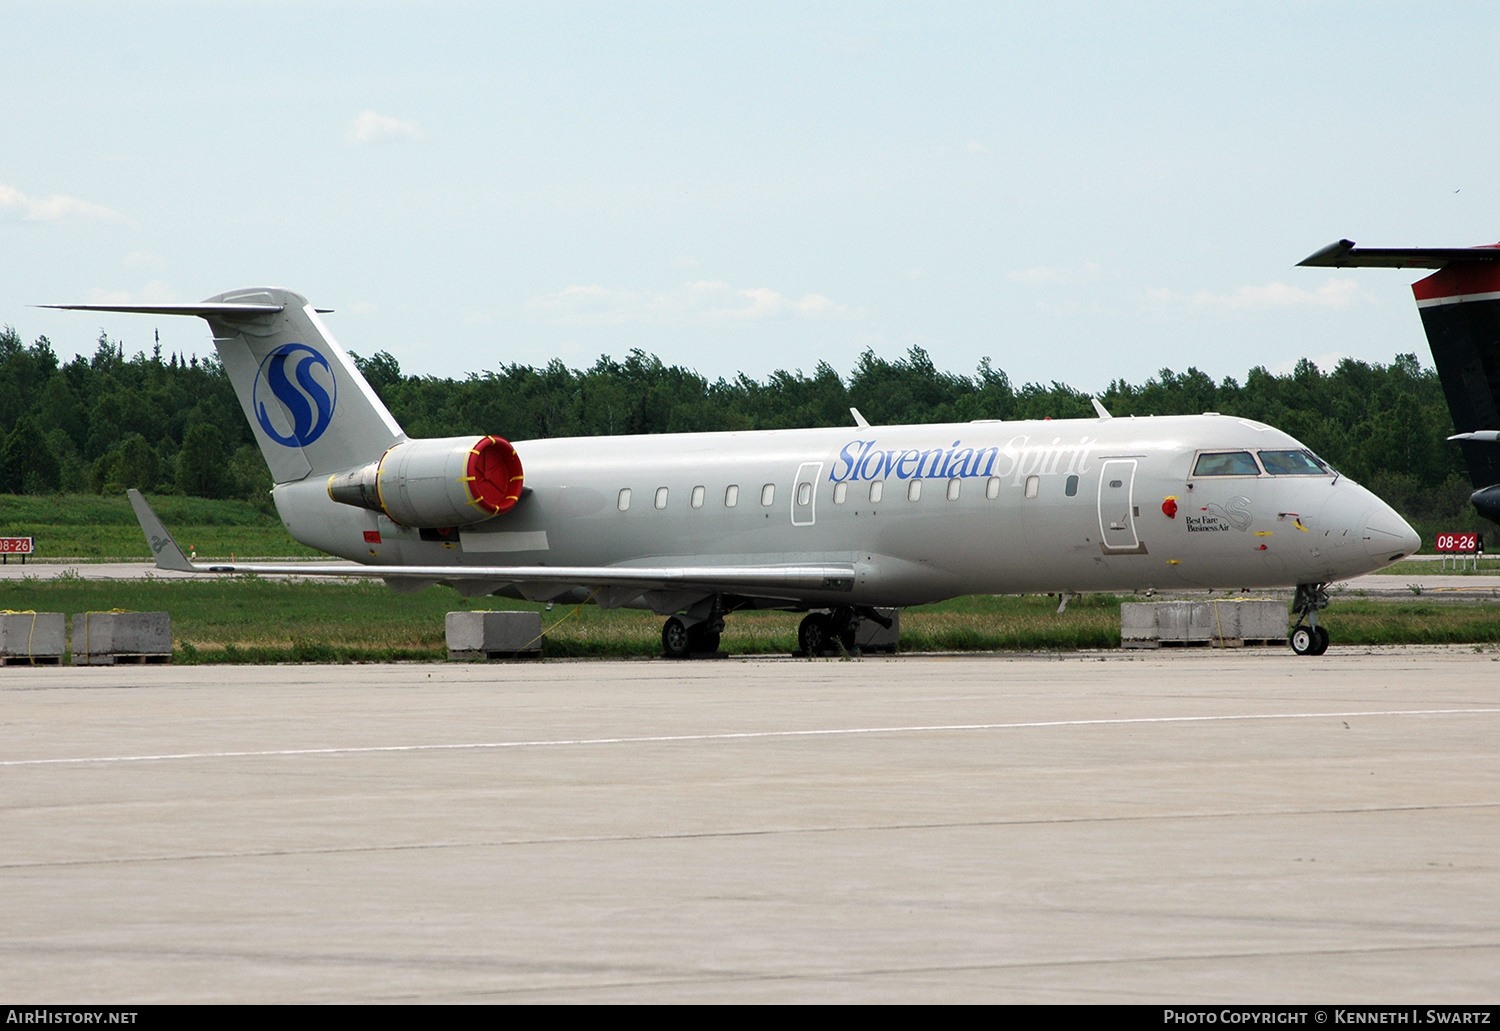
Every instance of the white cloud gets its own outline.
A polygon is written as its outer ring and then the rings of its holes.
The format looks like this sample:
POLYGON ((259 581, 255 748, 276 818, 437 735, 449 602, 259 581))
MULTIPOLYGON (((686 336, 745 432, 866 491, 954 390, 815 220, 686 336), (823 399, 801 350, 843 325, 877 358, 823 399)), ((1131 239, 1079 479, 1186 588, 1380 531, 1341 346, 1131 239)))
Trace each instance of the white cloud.
POLYGON ((1234 311, 1259 310, 1278 308, 1315 308, 1344 309, 1358 301, 1371 299, 1353 279, 1334 279, 1311 290, 1274 281, 1263 286, 1243 286, 1228 294, 1219 294, 1200 290, 1190 296, 1176 294, 1166 289, 1147 290, 1147 300, 1156 305, 1190 306, 1202 309, 1234 311))
POLYGON ((1102 270, 1099 264, 1090 262, 1076 267, 1055 267, 1041 266, 1006 274, 1006 279, 1032 288, 1043 287, 1074 285, 1098 280, 1102 270))
POLYGON ((821 295, 809 294, 795 300, 768 288, 737 289, 724 282, 707 280, 688 283, 674 291, 646 292, 611 289, 596 285, 571 285, 560 291, 531 298, 525 306, 537 318, 573 324, 614 324, 697 325, 835 316, 849 314, 849 309, 821 295))
POLYGON ((90 289, 87 293, 87 304, 160 304, 175 303, 181 300, 180 295, 169 285, 161 281, 153 281, 136 291, 98 287, 90 289))
POLYGON ((129 221, 124 216, 106 207, 61 194, 55 194, 46 198, 33 197, 0 182, 0 217, 20 218, 25 221, 55 221, 73 219, 92 219, 114 222, 129 221))
POLYGON ((367 109, 354 118, 349 125, 346 135, 347 142, 356 145, 367 144, 398 137, 421 139, 423 135, 420 127, 417 122, 384 116, 367 109))

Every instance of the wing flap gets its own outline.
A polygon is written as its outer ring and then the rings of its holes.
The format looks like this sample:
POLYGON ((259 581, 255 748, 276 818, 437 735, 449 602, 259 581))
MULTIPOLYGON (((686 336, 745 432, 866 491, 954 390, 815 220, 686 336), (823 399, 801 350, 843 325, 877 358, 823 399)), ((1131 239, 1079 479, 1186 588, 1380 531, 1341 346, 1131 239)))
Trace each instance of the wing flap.
POLYGON ((160 568, 211 574, 287 575, 309 577, 376 578, 396 580, 438 582, 486 581, 499 586, 518 584, 553 584, 655 588, 742 589, 760 591, 853 591, 855 571, 850 564, 595 566, 463 566, 368 565, 337 563, 217 563, 209 565, 188 563, 188 568, 163 563, 158 555, 160 568))
POLYGON ((606 587, 735 590, 775 594, 789 592, 794 596, 807 591, 852 592, 856 577, 853 565, 833 563, 758 565, 471 566, 364 565, 351 563, 233 563, 197 564, 189 560, 140 493, 133 488, 127 492, 159 569, 209 574, 287 575, 309 577, 378 578, 402 582, 403 586, 441 582, 458 584, 484 582, 498 586, 521 584, 562 584, 606 587))

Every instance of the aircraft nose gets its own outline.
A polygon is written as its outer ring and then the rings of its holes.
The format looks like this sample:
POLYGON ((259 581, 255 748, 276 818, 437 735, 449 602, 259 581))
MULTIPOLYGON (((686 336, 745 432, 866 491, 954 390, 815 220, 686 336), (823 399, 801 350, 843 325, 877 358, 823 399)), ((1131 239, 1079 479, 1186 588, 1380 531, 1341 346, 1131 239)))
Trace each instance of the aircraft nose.
POLYGON ((1418 551, 1421 541, 1419 535, 1403 518, 1388 506, 1380 504, 1369 514, 1363 535, 1366 549, 1371 558, 1384 563, 1394 562, 1418 551))

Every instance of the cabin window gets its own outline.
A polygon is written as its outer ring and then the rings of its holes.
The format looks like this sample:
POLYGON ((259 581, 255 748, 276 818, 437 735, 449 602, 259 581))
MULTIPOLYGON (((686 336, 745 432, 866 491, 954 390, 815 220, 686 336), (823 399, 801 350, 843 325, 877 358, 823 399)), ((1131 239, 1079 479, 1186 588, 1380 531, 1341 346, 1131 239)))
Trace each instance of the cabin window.
POLYGON ((919 501, 921 495, 922 483, 921 479, 911 479, 908 485, 908 500, 912 502, 919 501))
POLYGON ((623 512, 629 510, 631 499, 631 488, 625 488, 620 490, 618 497, 618 509, 623 512))
POLYGON ((1210 453, 1200 454, 1193 471, 1193 476, 1259 476, 1260 470, 1249 451, 1236 451, 1234 452, 1210 453))
POLYGON ((947 487, 947 499, 950 501, 956 501, 959 499, 961 487, 961 480, 956 477, 949 479, 947 487))
POLYGON ((668 487, 661 487, 656 490, 654 500, 654 506, 659 510, 665 509, 667 505, 668 495, 668 487))
POLYGON ((1001 484, 1000 478, 996 477, 991 477, 987 480, 986 487, 986 498, 990 500, 994 500, 998 498, 1001 484))
POLYGON ((1065 485, 1065 495, 1069 497, 1077 496, 1080 479, 1078 475, 1070 475, 1066 478, 1065 485))
POLYGON ((763 486, 761 493, 761 503, 763 507, 769 507, 774 504, 775 486, 773 483, 768 483, 763 486))
POLYGON ((1025 497, 1032 500, 1038 496, 1040 479, 1040 475, 1032 475, 1027 477, 1025 484, 1025 497))
POLYGON ((841 505, 845 503, 847 496, 847 490, 848 486, 847 481, 841 481, 835 485, 833 493, 833 500, 834 504, 841 505))
POLYGON ((812 483, 804 482, 798 485, 796 504, 800 506, 806 506, 811 503, 812 495, 812 483))
POLYGON ((871 483, 869 497, 871 503, 877 503, 881 501, 883 494, 883 480, 876 480, 871 483))
POLYGON ((1274 476, 1283 475, 1331 475, 1331 471, 1313 453, 1303 450, 1262 450, 1257 453, 1267 473, 1274 476))
POLYGON ((691 493, 690 502, 691 507, 695 509, 701 508, 704 502, 706 491, 705 487, 700 485, 694 487, 691 493))
POLYGON ((725 498, 725 508, 731 508, 736 507, 738 502, 739 486, 731 483, 726 489, 725 498))

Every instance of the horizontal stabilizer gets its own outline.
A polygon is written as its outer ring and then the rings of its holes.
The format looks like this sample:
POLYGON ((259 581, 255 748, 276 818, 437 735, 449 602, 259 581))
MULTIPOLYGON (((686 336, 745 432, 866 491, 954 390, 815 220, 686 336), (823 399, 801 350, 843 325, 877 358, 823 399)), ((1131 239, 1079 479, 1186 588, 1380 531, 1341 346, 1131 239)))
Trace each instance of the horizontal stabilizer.
POLYGON ((271 314, 284 310, 284 304, 221 302, 219 303, 102 305, 80 304, 58 304, 38 305, 37 307, 66 310, 93 311, 232 318, 271 314))
POLYGON ((1500 245, 1460 248, 1358 248, 1351 240, 1341 240, 1322 249, 1297 264, 1303 267, 1367 267, 1440 269, 1456 264, 1500 261, 1500 245))

